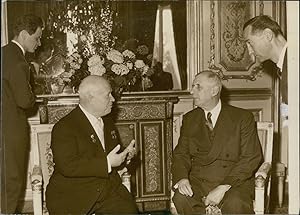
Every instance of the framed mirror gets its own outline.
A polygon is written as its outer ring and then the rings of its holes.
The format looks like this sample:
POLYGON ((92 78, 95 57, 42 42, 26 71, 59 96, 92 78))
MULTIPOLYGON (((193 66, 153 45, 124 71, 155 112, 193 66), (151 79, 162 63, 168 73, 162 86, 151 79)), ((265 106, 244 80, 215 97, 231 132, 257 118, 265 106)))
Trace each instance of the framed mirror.
POLYGON ((187 42, 186 1, 50 1, 47 6, 49 11, 46 18, 46 27, 43 33, 42 45, 30 59, 39 64, 39 71, 35 78, 37 94, 75 93, 80 81, 89 74, 104 75, 110 80, 116 92, 184 91, 188 88, 187 59, 187 42))

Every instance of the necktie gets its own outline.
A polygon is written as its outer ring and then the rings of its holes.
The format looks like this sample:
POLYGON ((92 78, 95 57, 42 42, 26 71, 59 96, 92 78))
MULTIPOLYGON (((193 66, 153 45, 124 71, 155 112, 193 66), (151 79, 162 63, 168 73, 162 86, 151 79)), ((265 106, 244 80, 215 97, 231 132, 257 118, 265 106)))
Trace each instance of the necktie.
POLYGON ((207 115, 207 122, 206 123, 210 131, 214 130, 213 129, 213 124, 211 119, 212 115, 211 112, 208 112, 207 115))
POLYGON ((211 119, 212 115, 209 111, 207 114, 206 126, 207 125, 209 137, 211 141, 212 141, 214 137, 213 124, 211 119))
POLYGON ((100 140, 104 150, 105 152, 105 148, 104 135, 104 124, 102 118, 98 118, 98 128, 99 126, 98 132, 96 132, 100 140))

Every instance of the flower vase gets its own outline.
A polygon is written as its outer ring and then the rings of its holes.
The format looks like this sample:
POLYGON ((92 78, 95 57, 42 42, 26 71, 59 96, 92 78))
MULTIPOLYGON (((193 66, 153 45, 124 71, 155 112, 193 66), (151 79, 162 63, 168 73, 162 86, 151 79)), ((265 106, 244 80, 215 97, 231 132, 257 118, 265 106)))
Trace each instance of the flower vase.
POLYGON ((59 94, 63 92, 65 85, 62 85, 54 83, 52 84, 51 85, 51 94, 59 94))
POLYGON ((63 90, 63 93, 66 94, 73 94, 74 93, 74 89, 71 87, 67 85, 66 85, 63 90))

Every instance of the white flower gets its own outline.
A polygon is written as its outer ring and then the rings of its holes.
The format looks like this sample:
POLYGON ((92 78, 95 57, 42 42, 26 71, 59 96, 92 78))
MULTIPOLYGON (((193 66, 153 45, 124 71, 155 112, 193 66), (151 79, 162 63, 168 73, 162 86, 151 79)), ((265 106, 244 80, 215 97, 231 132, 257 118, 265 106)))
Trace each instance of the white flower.
POLYGON ((85 35, 81 35, 80 38, 80 39, 82 42, 86 42, 87 41, 87 37, 85 35))
POLYGON ((123 63, 124 59, 123 60, 123 55, 118 51, 114 49, 113 49, 107 53, 107 59, 113 61, 115 63, 119 63, 119 64, 123 63))
POLYGON ((71 62, 70 65, 71 68, 76 70, 79 69, 80 69, 81 65, 79 63, 75 62, 71 62))
POLYGON ((92 66, 94 66, 100 64, 102 65, 104 63, 104 59, 103 59, 98 55, 93 55, 88 61, 88 63, 87 63, 89 67, 92 66))
POLYGON ((88 70, 89 71, 91 75, 95 75, 102 76, 106 71, 105 67, 101 64, 97 64, 99 65, 89 67, 88 70))
POLYGON ((143 70, 142 75, 144 75, 148 72, 149 68, 149 67, 150 66, 146 65, 142 68, 143 70))
POLYGON ((129 57, 127 58, 134 59, 136 57, 135 54, 131 51, 127 49, 126 50, 122 52, 122 55, 125 57, 129 57))
POLYGON ((73 75, 73 73, 74 75, 76 71, 74 69, 70 69, 69 72, 69 73, 73 75))
POLYGON ((125 75, 129 73, 129 70, 125 65, 121 64, 113 64, 111 68, 111 69, 115 74, 120 75, 125 75))
POLYGON ((127 61, 129 62, 126 62, 126 65, 129 70, 133 69, 133 63, 131 61, 127 61))
POLYGON ((136 60, 135 64, 133 65, 138 69, 139 69, 145 66, 145 62, 144 64, 143 60, 136 60))
POLYGON ((67 72, 63 72, 60 76, 64 78, 69 78, 73 75, 71 73, 67 72))

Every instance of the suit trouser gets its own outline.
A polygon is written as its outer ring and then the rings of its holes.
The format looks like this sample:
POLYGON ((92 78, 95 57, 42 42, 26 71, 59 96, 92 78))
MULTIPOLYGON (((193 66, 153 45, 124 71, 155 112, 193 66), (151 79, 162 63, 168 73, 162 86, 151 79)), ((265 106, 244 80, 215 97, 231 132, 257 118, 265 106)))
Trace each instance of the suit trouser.
POLYGON ((96 214, 137 214, 138 212, 136 204, 131 193, 129 193, 127 189, 123 184, 120 184, 116 186, 107 186, 108 189, 105 189, 105 195, 101 195, 93 206, 93 207, 89 212, 89 214, 95 213, 96 214))
POLYGON ((2 142, 1 169, 1 213, 9 214, 16 213, 18 202, 21 197, 25 194, 25 187, 27 166, 28 162, 29 150, 29 139, 27 136, 23 136, 24 139, 20 139, 20 137, 14 137, 14 134, 12 134, 8 137, 3 134, 2 142))
MULTIPOLYGON (((218 206, 221 210, 223 214, 254 214, 253 207, 253 201, 254 185, 252 189, 249 185, 250 181, 245 184, 243 184, 237 187, 233 187, 228 190, 225 194, 222 200, 218 206)), ((176 189, 173 199, 176 209, 179 214, 205 214, 205 209, 206 207, 202 201, 201 197, 207 196, 208 192, 204 190, 198 190, 192 187, 194 194, 192 197, 185 196, 181 194, 176 189)))

